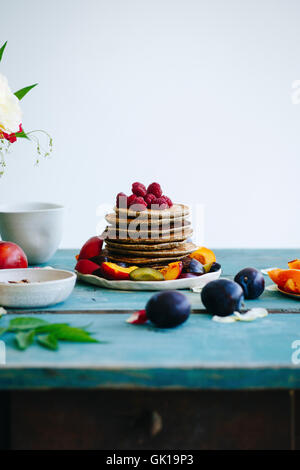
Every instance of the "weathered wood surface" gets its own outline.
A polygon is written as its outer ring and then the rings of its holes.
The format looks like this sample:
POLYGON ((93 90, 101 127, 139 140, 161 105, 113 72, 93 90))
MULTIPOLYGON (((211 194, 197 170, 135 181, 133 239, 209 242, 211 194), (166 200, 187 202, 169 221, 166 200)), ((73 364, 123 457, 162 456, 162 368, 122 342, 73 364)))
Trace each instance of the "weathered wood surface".
MULTIPOLYGON (((185 291, 192 303, 194 311, 201 311, 202 315, 193 315, 185 325, 173 330, 157 330, 150 326, 133 326, 125 323, 126 315, 115 312, 129 312, 143 308, 152 292, 125 292, 106 290, 79 283, 72 296, 65 303, 46 309, 44 313, 34 311, 50 322, 68 322, 75 326, 92 323, 91 329, 104 344, 62 344, 59 352, 51 352, 35 346, 24 352, 16 350, 9 335, 3 336, 7 350, 7 364, 0 368, 0 390, 48 388, 99 388, 218 389, 232 389, 300 388, 300 367, 292 364, 292 343, 300 338, 300 315, 289 313, 278 313, 252 323, 216 324, 204 311, 200 299, 200 295, 185 291)), ((298 250, 216 250, 217 258, 222 264, 225 276, 232 277, 241 267, 252 266, 259 268, 274 266, 285 266, 288 260, 299 256, 298 250)), ((300 312, 300 302, 275 292, 266 292, 259 300, 247 302, 247 307, 261 306, 277 312, 300 312)), ((75 250, 61 250, 49 264, 58 268, 73 269, 75 262, 75 250)), ((11 313, 1 319, 1 327, 5 325, 15 313, 11 313)), ((18 311, 17 315, 34 313, 31 311, 18 311)))
MULTIPOLYGON (((72 296, 65 303, 46 309, 44 313, 18 310, 17 315, 34 313, 51 322, 68 322, 77 327, 92 322, 91 330, 103 344, 61 344, 59 352, 53 352, 34 346, 24 352, 16 350, 9 335, 3 337, 6 344, 6 365, 0 367, 0 449, 163 449, 279 449, 300 448, 300 409, 298 405, 300 389, 300 365, 292 365, 292 343, 300 337, 300 302, 275 292, 266 292, 259 300, 246 302, 246 307, 261 306, 278 313, 252 323, 216 324, 204 311, 199 295, 186 291, 195 312, 202 315, 192 315, 187 323, 173 330, 158 330, 148 325, 136 326, 126 324, 124 313, 143 308, 152 293, 109 291, 78 283, 72 296)), ((287 261, 300 256, 298 250, 216 250, 217 258, 222 265, 224 276, 232 278, 239 269, 248 266, 260 268, 286 266, 287 261)), ((59 268, 74 269, 76 251, 60 250, 49 265, 59 268)), ((5 326, 16 314, 12 312, 1 319, 0 325, 5 326)))
MULTIPOLYGON (((85 311, 128 311, 137 310, 143 308, 152 294, 151 292, 129 292, 108 290, 82 283, 78 283, 71 297, 64 303, 44 309, 49 312, 62 311, 76 312, 85 311)), ((300 256, 300 249, 278 250, 248 250, 236 249, 220 250, 215 250, 217 259, 222 265, 223 272, 222 276, 232 278, 241 269, 248 266, 252 266, 260 269, 270 267, 287 267, 287 261, 300 256)), ((258 300, 246 301, 246 307, 249 308, 257 306, 264 307, 276 312, 300 312, 300 301, 284 296, 278 292, 270 292, 266 291, 258 300)), ((73 270, 75 265, 75 255, 79 250, 60 250, 48 264, 54 267, 73 270)), ((205 311, 199 295, 186 290, 184 292, 189 298, 195 311, 205 311)), ((270 279, 266 278, 267 284, 271 284, 270 279)))
MULTIPOLYGON (((23 352, 17 350, 12 343, 12 337, 8 334, 3 336, 7 349, 6 356, 8 364, 0 367, 0 390, 13 389, 64 388, 120 388, 127 389, 146 388, 169 389, 214 389, 218 390, 300 388, 300 366, 292 364, 292 342, 300 339, 300 315, 290 314, 271 315, 251 323, 218 324, 212 321, 209 315, 192 315, 184 325, 172 330, 160 330, 148 325, 136 326, 125 323, 125 314, 88 314, 84 315, 54 314, 44 314, 40 317, 55 322, 70 322, 75 326, 81 326, 91 323, 90 331, 95 332, 95 337, 105 343, 93 344, 62 343, 59 352, 48 351, 36 345, 23 352)), ((12 316, 8 315, 1 319, 1 326, 5 326, 12 316)))

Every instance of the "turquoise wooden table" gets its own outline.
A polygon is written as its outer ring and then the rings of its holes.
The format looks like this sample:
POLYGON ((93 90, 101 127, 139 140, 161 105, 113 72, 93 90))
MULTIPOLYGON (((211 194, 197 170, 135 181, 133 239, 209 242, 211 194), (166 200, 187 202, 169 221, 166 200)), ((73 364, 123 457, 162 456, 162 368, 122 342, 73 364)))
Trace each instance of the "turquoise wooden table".
MULTIPOLYGON (((292 362, 293 342, 300 339, 300 302, 275 292, 265 291, 260 299, 246 302, 246 308, 257 306, 268 308, 270 316, 251 323, 217 324, 205 313, 199 294, 184 291, 191 301, 193 314, 187 323, 176 329, 158 330, 149 325, 137 326, 129 325, 125 321, 129 313, 143 308, 152 292, 126 292, 106 290, 78 282, 75 289, 67 302, 42 310, 12 310, 0 320, 0 326, 4 326, 14 316, 33 314, 53 322, 68 322, 76 327, 91 323, 90 329, 101 344, 63 344, 58 352, 47 351, 35 345, 24 352, 16 350, 9 335, 3 337, 6 347, 6 363, 0 367, 0 447, 26 448, 61 447, 92 448, 102 447, 115 448, 117 436, 124 449, 134 445, 143 448, 183 448, 194 445, 198 448, 219 448, 246 447, 262 448, 266 445, 285 448, 298 446, 298 419, 296 403, 300 386, 300 367, 292 362), (53 430, 58 424, 64 432, 65 440, 58 439, 53 430), (251 429, 246 438, 242 431, 246 422, 251 429), (8 438, 5 426, 9 421, 11 432, 8 438), (181 426, 182 432, 174 432, 173 426, 181 426), (213 420, 218 421, 218 426, 212 429, 213 420)), ((288 261, 300 256, 300 250, 215 250, 218 261, 222 264, 223 276, 231 278, 243 267, 250 266, 261 268, 286 266, 288 261)), ((76 250, 60 250, 48 264, 53 267, 73 270, 76 250)))

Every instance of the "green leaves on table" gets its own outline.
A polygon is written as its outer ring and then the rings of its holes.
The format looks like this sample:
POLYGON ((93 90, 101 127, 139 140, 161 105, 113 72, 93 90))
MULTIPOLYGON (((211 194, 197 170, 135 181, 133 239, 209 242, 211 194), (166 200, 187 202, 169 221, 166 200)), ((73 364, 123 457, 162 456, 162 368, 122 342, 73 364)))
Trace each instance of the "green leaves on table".
POLYGON ((9 324, 9 331, 22 331, 31 330, 39 327, 48 324, 45 320, 34 317, 19 317, 21 318, 16 318, 11 320, 9 324))
POLYGON ((45 335, 38 335, 37 338, 38 343, 42 346, 48 349, 55 350, 59 349, 58 348, 58 341, 56 336, 52 333, 51 334, 45 335))
POLYGON ((2 328, 1 326, 0 331, 0 338, 7 330, 7 328, 2 328))
POLYGON ((64 341, 83 342, 87 342, 91 343, 98 342, 98 341, 91 337, 89 333, 86 330, 78 328, 67 326, 63 326, 65 327, 58 328, 56 332, 54 332, 54 333, 59 340, 64 341))
POLYGON ((20 332, 16 334, 15 339, 17 345, 20 350, 24 350, 26 349, 33 343, 35 335, 35 331, 33 330, 31 330, 26 332, 20 331, 20 332))
POLYGON ((59 347, 59 341, 64 341, 86 343, 99 343, 99 341, 92 337, 90 333, 84 328, 73 327, 66 323, 50 323, 42 319, 35 317, 21 317, 10 320, 8 328, 0 328, 0 336, 7 332, 15 333, 15 345, 21 350, 25 350, 34 343, 35 339, 40 346, 52 350, 57 350, 59 347))

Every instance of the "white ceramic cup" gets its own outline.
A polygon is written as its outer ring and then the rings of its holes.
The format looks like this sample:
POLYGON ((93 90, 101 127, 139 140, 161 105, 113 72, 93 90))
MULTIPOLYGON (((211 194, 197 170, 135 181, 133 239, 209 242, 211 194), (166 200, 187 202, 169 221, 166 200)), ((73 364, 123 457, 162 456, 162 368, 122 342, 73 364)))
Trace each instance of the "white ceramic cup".
POLYGON ((29 264, 39 264, 47 262, 53 256, 61 241, 63 228, 63 223, 64 207, 60 205, 51 203, 31 202, 33 203, 8 204, 0 205, 0 232, 2 240, 16 243, 23 249, 27 256, 29 264))

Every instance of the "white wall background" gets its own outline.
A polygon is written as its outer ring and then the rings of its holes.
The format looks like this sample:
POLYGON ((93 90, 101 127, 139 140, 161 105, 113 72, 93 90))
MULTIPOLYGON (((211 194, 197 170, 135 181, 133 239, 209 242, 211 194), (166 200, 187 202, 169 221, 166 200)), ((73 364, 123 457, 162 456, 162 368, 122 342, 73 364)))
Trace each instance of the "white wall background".
POLYGON ((0 198, 2 202, 38 200, 60 202, 68 207, 63 246, 77 247, 93 234, 97 223, 96 210, 99 203, 113 202, 117 191, 129 191, 130 183, 137 180, 147 183, 160 181, 168 195, 178 201, 205 204, 205 243, 212 247, 295 247, 300 245, 299 188, 300 162, 300 107, 291 102, 292 82, 300 77, 300 2, 295 0, 52 0, 11 0, 1 5, 0 42, 9 41, 0 70, 6 75, 13 91, 38 81, 40 85, 22 101, 25 129, 45 128, 54 136, 55 145, 53 158, 34 167, 34 149, 28 142, 18 141, 9 157, 7 172, 0 182, 0 198))

